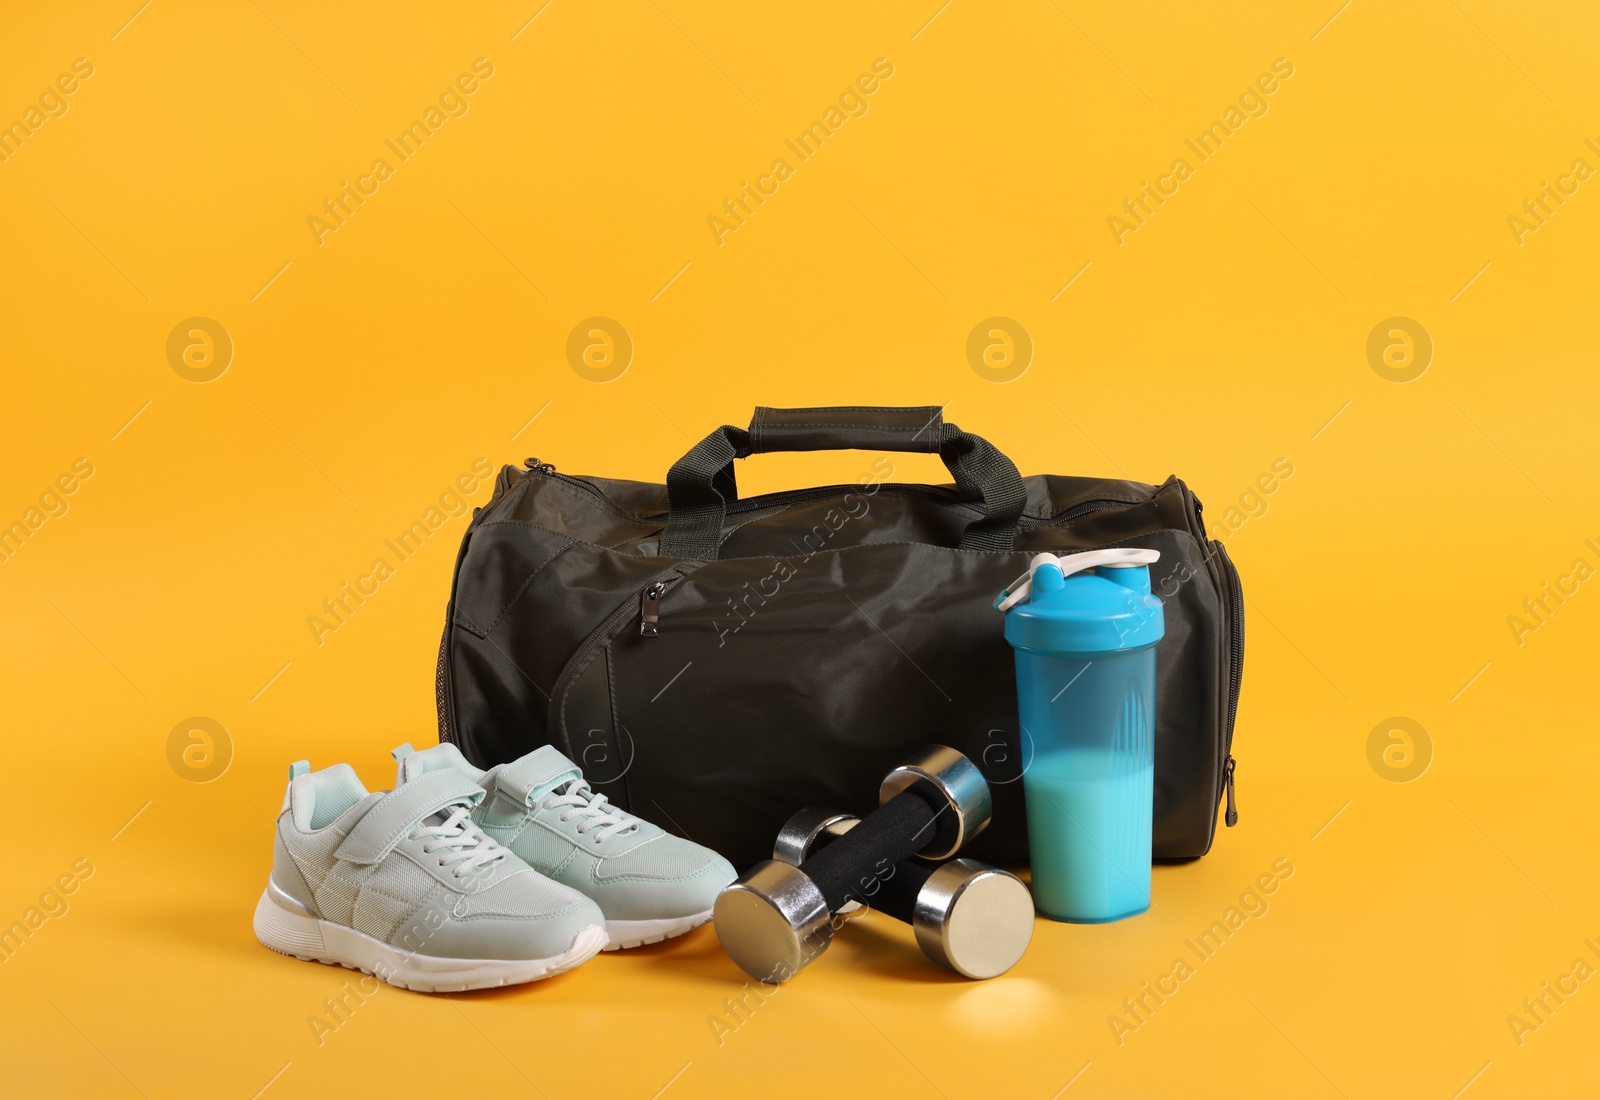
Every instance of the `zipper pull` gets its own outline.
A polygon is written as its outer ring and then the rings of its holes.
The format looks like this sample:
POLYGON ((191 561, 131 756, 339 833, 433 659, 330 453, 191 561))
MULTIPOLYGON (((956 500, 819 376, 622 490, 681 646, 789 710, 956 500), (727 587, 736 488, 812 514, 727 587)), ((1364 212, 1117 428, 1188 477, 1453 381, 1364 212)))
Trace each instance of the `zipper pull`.
POLYGON ((669 586, 666 581, 657 581, 644 590, 641 596, 641 616, 639 632, 641 637, 652 638, 659 635, 659 600, 669 586))
POLYGON ((530 457, 525 459, 525 467, 531 471, 546 474, 552 474, 556 472, 556 467, 552 464, 542 462, 536 457, 530 457))
POLYGON ((1235 796, 1235 775, 1236 761, 1231 755, 1226 760, 1224 772, 1226 797, 1226 803, 1225 824, 1231 828, 1237 824, 1238 818, 1235 796))

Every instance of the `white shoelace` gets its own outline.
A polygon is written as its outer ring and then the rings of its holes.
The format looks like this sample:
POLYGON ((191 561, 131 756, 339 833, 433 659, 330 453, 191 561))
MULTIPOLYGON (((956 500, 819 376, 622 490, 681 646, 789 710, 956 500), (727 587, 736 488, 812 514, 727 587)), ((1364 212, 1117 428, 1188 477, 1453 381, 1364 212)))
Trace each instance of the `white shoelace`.
POLYGON ((570 807, 559 816, 563 822, 576 817, 580 819, 575 831, 581 834, 594 830, 596 844, 613 833, 622 834, 633 830, 638 825, 638 818, 609 804, 607 795, 595 793, 582 779, 573 779, 554 789, 542 804, 546 810, 561 806, 570 807))
POLYGON ((476 875, 485 871, 511 854, 510 850, 480 829, 469 817, 470 807, 465 804, 448 808, 447 816, 438 824, 420 826, 410 834, 413 840, 424 839, 423 852, 428 853, 442 852, 441 865, 451 869, 454 876, 460 878, 468 874, 476 875))

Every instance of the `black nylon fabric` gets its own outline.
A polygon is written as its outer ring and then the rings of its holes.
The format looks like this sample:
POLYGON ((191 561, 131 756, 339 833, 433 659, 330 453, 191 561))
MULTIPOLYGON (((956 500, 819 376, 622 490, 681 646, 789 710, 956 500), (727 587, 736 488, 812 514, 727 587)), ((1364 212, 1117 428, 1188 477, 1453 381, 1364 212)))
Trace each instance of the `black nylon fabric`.
POLYGON ((1216 824, 1242 661, 1242 613, 1236 575, 1220 544, 1206 542, 1198 501, 1177 478, 1160 485, 1048 475, 1026 477, 1010 550, 962 549, 961 538, 986 512, 954 487, 883 483, 891 464, 883 459, 863 482, 723 501, 714 554, 685 557, 661 553, 669 486, 508 467, 467 531, 459 556, 439 662, 440 733, 481 768, 509 761, 549 742, 581 765, 592 784, 620 805, 745 865, 767 857, 782 822, 801 806, 825 802, 861 815, 875 806, 880 778, 919 746, 943 742, 965 752, 990 780, 994 821, 962 854, 999 863, 1027 859, 1022 775, 1030 753, 1017 721, 1013 655, 991 601, 1038 553, 1139 545, 1162 551, 1151 580, 1165 604, 1166 635, 1158 645, 1154 854, 1159 859, 1193 859, 1209 850, 1216 824), (657 636, 640 636, 642 599, 659 582, 657 636))

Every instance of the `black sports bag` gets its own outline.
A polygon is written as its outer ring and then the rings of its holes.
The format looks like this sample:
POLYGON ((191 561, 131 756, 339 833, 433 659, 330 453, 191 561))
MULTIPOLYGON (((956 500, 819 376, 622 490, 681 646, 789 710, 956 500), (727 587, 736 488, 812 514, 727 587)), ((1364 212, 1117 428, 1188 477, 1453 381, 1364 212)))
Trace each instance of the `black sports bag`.
POLYGON ((481 768, 508 761, 549 742, 568 755, 613 802, 746 865, 767 856, 783 820, 802 806, 825 802, 859 813, 875 804, 881 776, 919 745, 942 742, 964 751, 990 778, 994 818, 969 853, 999 863, 1027 856, 1022 776, 1031 750, 1019 733, 1013 655, 992 600, 1040 553, 1135 545, 1161 551, 1151 579, 1165 605, 1166 633, 1159 645, 1153 855, 1167 860, 1199 857, 1209 849, 1225 787, 1233 824, 1231 743, 1242 670, 1243 612, 1239 579, 1221 544, 1206 541, 1199 500, 1175 477, 1161 484, 1046 475, 1025 477, 990 443, 942 421, 940 408, 757 409, 748 429, 723 426, 693 448, 669 470, 666 485, 566 475, 535 459, 501 471, 491 501, 476 512, 459 552, 439 657, 437 687, 440 734, 481 768), (890 458, 865 459, 859 482, 739 499, 732 460, 757 453, 828 449, 939 453, 955 485, 896 484, 890 458))

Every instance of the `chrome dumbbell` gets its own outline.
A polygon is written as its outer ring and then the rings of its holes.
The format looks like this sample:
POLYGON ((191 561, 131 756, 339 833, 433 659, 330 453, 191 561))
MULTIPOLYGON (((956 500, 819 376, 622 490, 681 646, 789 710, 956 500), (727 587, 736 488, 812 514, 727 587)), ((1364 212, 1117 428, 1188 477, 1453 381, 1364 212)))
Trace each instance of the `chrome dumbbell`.
POLYGON ((761 981, 786 981, 827 949, 833 934, 832 917, 851 901, 868 903, 867 890, 882 882, 886 869, 916 854, 931 860, 947 859, 987 825, 993 808, 988 785, 977 768, 963 754, 943 746, 931 746, 890 772, 880 786, 880 806, 857 824, 798 865, 776 860, 765 861, 748 870, 719 895, 714 911, 715 928, 726 952, 747 973, 761 981))
MULTIPOLYGON (((955 859, 940 865, 905 859, 879 874, 868 902, 875 909, 912 926, 919 945, 929 959, 968 978, 985 979, 1005 973, 1021 958, 1031 939, 1034 922, 1034 907, 1028 888, 1011 873, 971 859, 955 859)), ((852 830, 861 819, 829 808, 813 807, 798 811, 785 825, 774 848, 774 859, 797 866, 852 830)))

